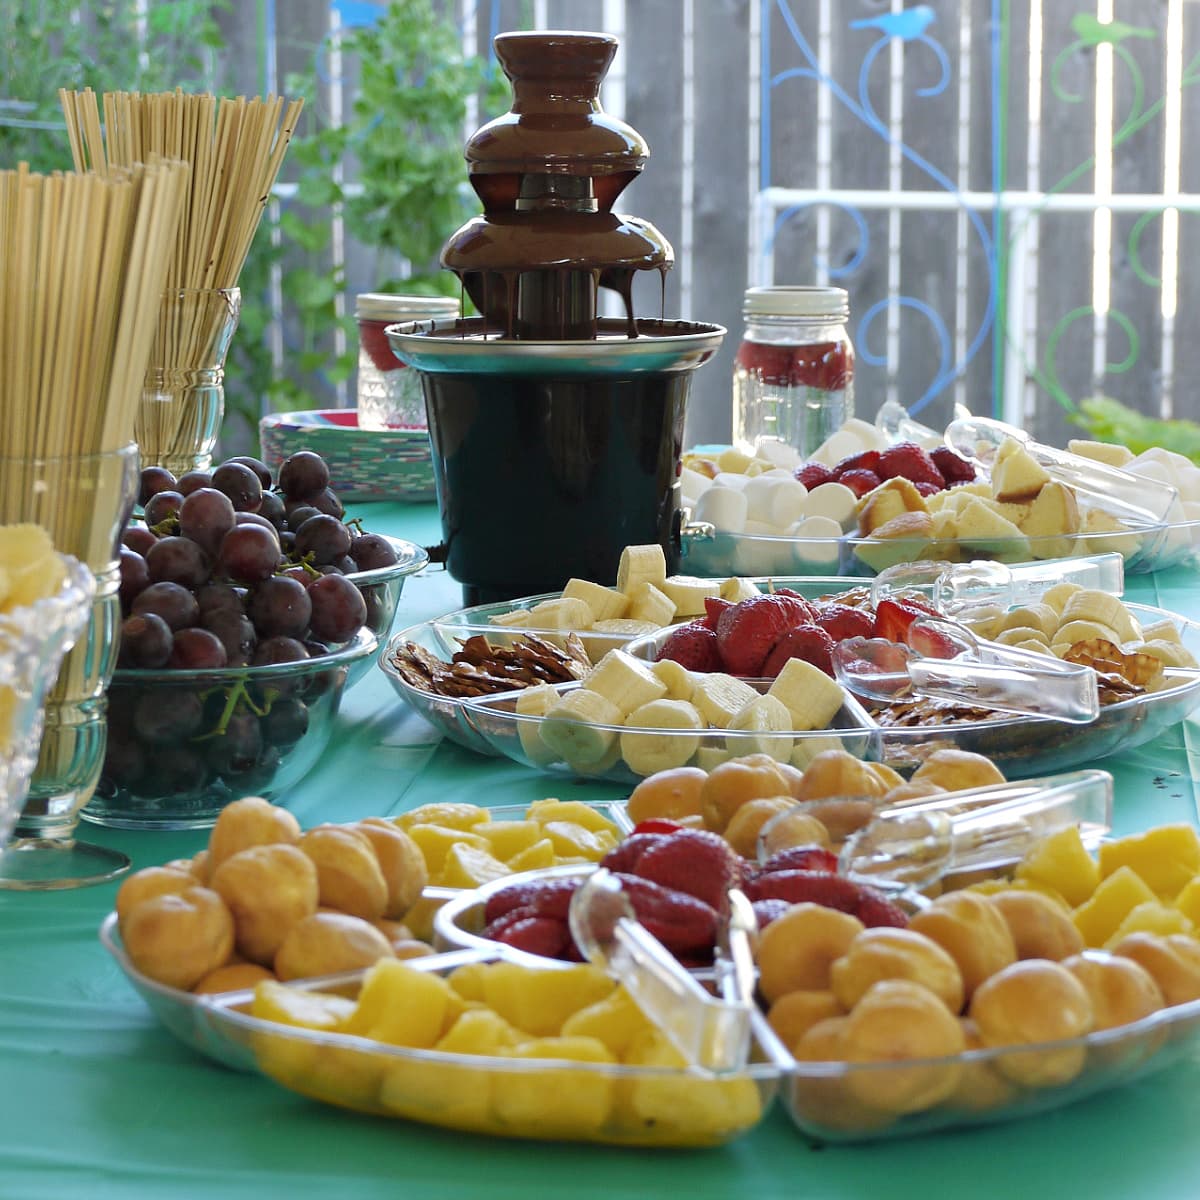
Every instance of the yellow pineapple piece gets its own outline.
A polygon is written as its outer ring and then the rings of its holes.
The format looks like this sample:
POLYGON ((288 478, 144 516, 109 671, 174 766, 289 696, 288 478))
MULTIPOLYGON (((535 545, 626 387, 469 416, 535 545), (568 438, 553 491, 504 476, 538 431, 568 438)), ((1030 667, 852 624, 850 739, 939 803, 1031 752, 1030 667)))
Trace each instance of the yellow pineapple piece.
POLYGON ((464 1009, 464 1000, 444 979, 434 973, 418 970, 399 959, 382 959, 366 973, 354 1011, 343 1024, 345 1032, 400 1046, 431 1048, 448 1030, 464 1009))
POLYGON ((508 860, 507 865, 510 872, 515 873, 544 868, 556 865, 556 855, 553 842, 548 837, 543 837, 508 860))
POLYGON ((1192 922, 1175 907, 1155 899, 1136 906, 1129 912, 1111 936, 1106 940, 1104 948, 1111 950, 1129 933, 1150 933, 1163 936, 1176 933, 1189 933, 1192 929, 1192 922))
POLYGON ((1101 874, 1100 867, 1083 844, 1078 826, 1069 826, 1043 839, 1027 853, 1015 871, 1016 878, 1042 883, 1056 891, 1073 907, 1082 904, 1092 896, 1100 882, 1101 874))
POLYGON ((489 822, 476 827, 475 831, 489 843, 491 852, 496 858, 506 862, 517 854, 531 846, 543 836, 539 823, 533 820, 506 820, 489 822))
POLYGON ((552 842, 556 855, 560 860, 576 856, 590 862, 596 862, 617 846, 617 834, 604 830, 593 831, 574 821, 548 821, 543 826, 544 833, 552 842))
POLYGON ((630 1046, 638 1036, 654 1027, 624 987, 618 987, 608 996, 574 1013, 563 1022, 562 1036, 589 1036, 601 1041, 615 1057, 623 1059, 630 1046))
POLYGON ((1174 903, 1175 907, 1195 925, 1200 927, 1200 874, 1191 880, 1179 893, 1175 898, 1174 903))
POLYGON ((478 824, 489 820, 490 814, 485 807, 463 802, 432 802, 392 818, 393 822, 401 828, 406 830, 415 825, 434 825, 463 830, 469 830, 478 824))
MULTIPOLYGON (((585 1137, 598 1131, 609 1119, 617 1083, 615 1075, 598 1071, 585 1073, 566 1067, 549 1066, 545 1069, 515 1071, 505 1076, 504 1087, 495 1090, 493 1105, 497 1118, 507 1130, 530 1136, 585 1137)), ((521 1060, 565 1060, 583 1063, 615 1063, 615 1058, 602 1042, 589 1036, 539 1038, 521 1043, 509 1052, 509 1057, 521 1060)))
POLYGON ((463 842, 485 852, 490 848, 487 839, 464 829, 435 824, 420 823, 409 826, 405 831, 417 844, 424 856, 431 880, 442 872, 447 856, 453 846, 463 842))
POLYGON ((1126 836, 1100 845, 1099 868, 1103 876, 1110 875, 1121 866, 1127 866, 1136 872, 1154 893, 1163 898, 1174 898, 1200 871, 1200 837, 1194 827, 1183 822, 1156 827, 1145 832, 1126 836))
POLYGON ((572 821, 592 831, 601 831, 617 834, 617 827, 601 811, 582 801, 564 801, 551 798, 532 802, 526 812, 526 817, 543 825, 549 821, 572 821))
POLYGON ((473 888, 511 873, 511 868, 488 851, 459 841, 450 847, 441 870, 434 881, 442 886, 466 888, 473 888))
POLYGON ((1094 948, 1102 947, 1134 908, 1156 899, 1152 891, 1139 875, 1128 866, 1121 866, 1101 882, 1089 901, 1075 909, 1072 919, 1087 945, 1094 948))
POLYGON ((507 962, 491 963, 483 979, 483 1000, 491 1009, 529 1036, 539 1038, 558 1035, 565 1021, 574 1013, 608 996, 616 985, 601 969, 588 963, 557 969, 538 969, 507 962))
POLYGON ((259 1019, 286 1025, 327 1032, 340 1031, 355 1009, 355 1003, 345 997, 301 990, 270 980, 264 980, 256 986, 250 1014, 259 1019))

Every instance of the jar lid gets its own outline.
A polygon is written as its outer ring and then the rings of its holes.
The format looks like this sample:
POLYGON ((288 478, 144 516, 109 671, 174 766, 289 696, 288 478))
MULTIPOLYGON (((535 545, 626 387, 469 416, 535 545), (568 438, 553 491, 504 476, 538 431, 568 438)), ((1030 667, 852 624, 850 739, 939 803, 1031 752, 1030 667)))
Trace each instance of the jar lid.
POLYGON ((451 297, 404 295, 381 293, 361 293, 356 296, 355 316, 359 319, 372 320, 405 321, 431 320, 459 315, 459 301, 451 297))
POLYGON ((756 287, 747 289, 744 295, 743 316, 791 316, 809 318, 826 318, 830 320, 845 320, 849 315, 848 292, 839 287, 797 285, 756 287))

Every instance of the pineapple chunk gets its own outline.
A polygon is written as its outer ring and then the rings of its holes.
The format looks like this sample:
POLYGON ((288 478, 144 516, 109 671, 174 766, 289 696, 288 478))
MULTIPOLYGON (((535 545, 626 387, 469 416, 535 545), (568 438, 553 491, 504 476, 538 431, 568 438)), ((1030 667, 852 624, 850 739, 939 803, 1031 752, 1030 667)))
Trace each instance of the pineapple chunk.
POLYGON ((1072 919, 1087 945, 1093 948, 1102 948, 1134 908, 1157 899, 1149 887, 1136 872, 1127 866, 1121 866, 1102 881, 1089 901, 1075 909, 1072 919))
POLYGON ((1159 827, 1102 844, 1099 853, 1099 869, 1107 877, 1123 865, 1136 872, 1152 891, 1162 898, 1174 898, 1200 871, 1200 836, 1190 824, 1178 823, 1159 827))
POLYGON ((1101 881, 1100 867, 1083 844, 1078 827, 1073 825, 1058 831, 1037 843, 1025 856, 1015 871, 1016 878, 1039 882, 1048 886, 1064 897, 1072 907, 1085 903, 1093 894, 1101 881))
POLYGON ((1134 933, 1148 933, 1164 936, 1175 933, 1190 933, 1192 928, 1192 922, 1174 907, 1156 900, 1137 905, 1129 912, 1113 934, 1105 942, 1105 949, 1111 950, 1122 941, 1125 936, 1134 933))
POLYGON ((461 842, 450 847, 436 881, 440 885, 449 887, 472 888, 509 874, 512 868, 488 851, 461 842))

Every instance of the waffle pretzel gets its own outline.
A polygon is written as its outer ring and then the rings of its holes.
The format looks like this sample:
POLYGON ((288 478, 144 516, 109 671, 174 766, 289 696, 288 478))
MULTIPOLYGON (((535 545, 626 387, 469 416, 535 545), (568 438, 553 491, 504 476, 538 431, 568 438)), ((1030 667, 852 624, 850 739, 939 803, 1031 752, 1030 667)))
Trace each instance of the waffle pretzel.
POLYGON ((1164 673, 1162 661, 1150 654, 1135 651, 1128 653, 1112 642, 1104 639, 1095 638, 1073 644, 1062 656, 1064 661, 1088 665, 1101 674, 1118 674, 1128 682, 1144 688, 1164 673))

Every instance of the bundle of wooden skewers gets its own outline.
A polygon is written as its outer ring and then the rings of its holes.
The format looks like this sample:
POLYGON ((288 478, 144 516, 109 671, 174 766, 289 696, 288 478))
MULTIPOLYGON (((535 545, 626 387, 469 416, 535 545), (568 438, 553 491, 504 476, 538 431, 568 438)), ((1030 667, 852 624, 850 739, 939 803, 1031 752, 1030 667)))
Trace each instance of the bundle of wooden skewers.
POLYGON ((191 171, 164 285, 164 298, 157 317, 146 395, 138 413, 137 438, 145 464, 160 463, 179 470, 194 466, 198 442, 214 434, 212 414, 200 410, 212 401, 212 388, 192 386, 221 367, 237 315, 237 282, 301 112, 302 101, 277 97, 217 98, 210 94, 106 92, 101 102, 93 91, 71 92, 59 91, 76 169, 107 174, 155 156, 188 162, 191 171))

